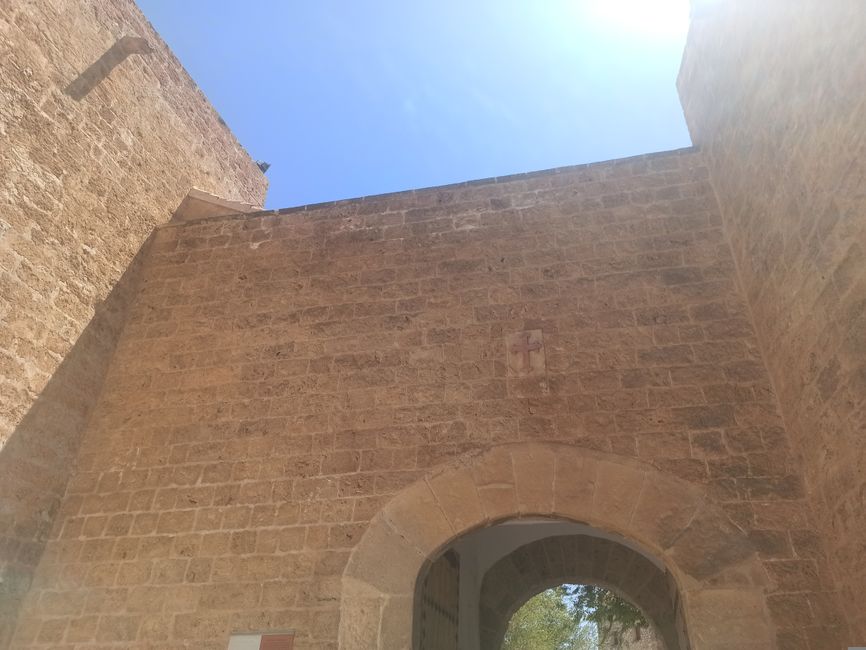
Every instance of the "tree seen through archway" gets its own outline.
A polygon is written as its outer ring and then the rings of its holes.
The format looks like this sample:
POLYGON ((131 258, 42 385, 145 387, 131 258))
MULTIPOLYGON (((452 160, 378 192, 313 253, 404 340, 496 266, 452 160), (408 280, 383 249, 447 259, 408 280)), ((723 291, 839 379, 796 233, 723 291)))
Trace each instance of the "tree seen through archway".
POLYGON ((610 591, 594 585, 575 585, 565 584, 543 591, 527 601, 510 619, 501 650, 614 650, 648 646, 639 644, 648 630, 648 623, 638 608, 610 591))

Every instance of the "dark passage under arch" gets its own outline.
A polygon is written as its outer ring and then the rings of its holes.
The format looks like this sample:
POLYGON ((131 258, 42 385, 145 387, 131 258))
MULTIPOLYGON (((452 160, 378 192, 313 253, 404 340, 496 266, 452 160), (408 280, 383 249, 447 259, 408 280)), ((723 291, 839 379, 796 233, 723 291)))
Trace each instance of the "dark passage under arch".
POLYGON ((672 576, 638 552, 622 544, 604 538, 587 535, 566 535, 544 538, 520 547, 501 559, 485 573, 480 594, 480 650, 500 650, 507 626, 513 614, 531 598, 545 589, 565 583, 595 584, 618 594, 639 607, 669 650, 686 650, 688 646, 676 585, 672 576))

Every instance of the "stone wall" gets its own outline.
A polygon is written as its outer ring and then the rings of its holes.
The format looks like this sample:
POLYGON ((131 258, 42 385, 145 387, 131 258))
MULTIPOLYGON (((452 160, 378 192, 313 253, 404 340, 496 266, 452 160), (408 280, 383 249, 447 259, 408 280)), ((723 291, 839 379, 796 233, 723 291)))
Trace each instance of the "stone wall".
MULTIPOLYGON (((662 473, 705 488, 732 521, 715 521, 709 530, 743 530, 758 551, 766 574, 768 600, 783 646, 822 649, 842 645, 836 602, 798 473, 739 289, 716 203, 699 155, 682 151, 502 179, 278 212, 165 226, 158 231, 143 269, 141 290, 112 362, 106 387, 83 440, 78 462, 17 628, 15 647, 224 648, 231 629, 295 629, 298 650, 335 648, 345 562, 372 520, 394 494, 453 459, 513 441, 555 441, 649 463, 662 473), (543 337, 544 361, 525 376, 508 367, 506 339, 525 329, 543 337)), ((709 553, 679 537, 678 558, 700 577, 712 576, 736 549, 709 553)))
POLYGON ((62 494, 90 407, 95 399, 135 282, 134 259, 155 225, 166 222, 192 185, 228 198, 262 204, 266 180, 132 2, 124 0, 62 2, 0 2, 0 348, 0 648, 11 633, 15 606, 26 587, 62 494))
POLYGON ((755 326, 796 450, 802 455, 808 494, 842 588, 848 617, 856 629, 856 646, 866 641, 866 431, 866 183, 866 14, 862 0, 782 0, 703 2, 695 2, 695 15, 678 86, 694 141, 704 152, 755 326))

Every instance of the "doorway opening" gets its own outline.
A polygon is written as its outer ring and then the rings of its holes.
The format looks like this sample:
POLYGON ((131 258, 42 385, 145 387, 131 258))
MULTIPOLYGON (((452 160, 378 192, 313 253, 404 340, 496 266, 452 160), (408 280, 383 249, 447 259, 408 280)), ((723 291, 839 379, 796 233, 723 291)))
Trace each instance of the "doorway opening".
POLYGON ((687 650, 688 645, 677 585, 664 565, 630 541, 583 524, 552 519, 530 518, 512 520, 472 531, 456 539, 424 565, 416 584, 414 640, 416 650, 599 650, 687 650))
POLYGON ((530 598, 511 616, 501 645, 502 650, 662 650, 663 646, 641 610, 627 599, 611 591, 593 584, 563 584, 545 590, 530 598))

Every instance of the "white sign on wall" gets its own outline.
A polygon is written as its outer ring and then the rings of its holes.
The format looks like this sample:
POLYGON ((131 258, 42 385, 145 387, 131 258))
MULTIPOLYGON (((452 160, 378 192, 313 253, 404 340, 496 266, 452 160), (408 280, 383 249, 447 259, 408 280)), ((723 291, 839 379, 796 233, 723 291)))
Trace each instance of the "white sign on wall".
POLYGON ((229 641, 228 650, 292 650, 294 633, 290 632, 276 632, 272 633, 239 633, 231 635, 229 641))

